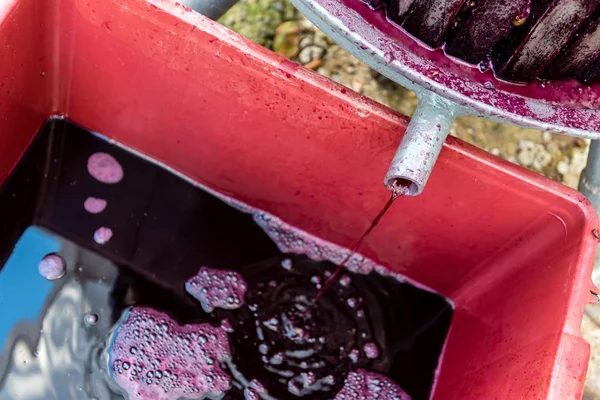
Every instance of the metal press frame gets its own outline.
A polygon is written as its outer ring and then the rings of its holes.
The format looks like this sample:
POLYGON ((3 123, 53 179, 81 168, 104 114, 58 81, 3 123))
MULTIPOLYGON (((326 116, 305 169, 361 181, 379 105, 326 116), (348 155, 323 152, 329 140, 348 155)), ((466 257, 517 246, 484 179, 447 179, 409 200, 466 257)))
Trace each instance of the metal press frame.
MULTIPOLYGON (((425 89, 417 82, 407 80, 403 75, 394 73, 395 80, 416 92, 419 98, 419 104, 412 119, 406 131, 405 136, 383 181, 388 188, 397 178, 410 182, 409 194, 416 195, 421 193, 427 181, 455 117, 462 114, 473 114, 472 110, 425 89)), ((579 186, 579 191, 585 195, 593 205, 595 210, 600 213, 600 140, 592 140, 590 147, 587 164, 581 175, 579 186)), ((236 4, 238 0, 182 0, 181 3, 214 20, 218 19, 236 4)), ((343 42, 349 40, 337 31, 340 27, 327 32, 334 40, 343 42)), ((315 13, 314 9, 306 9, 304 1, 297 0, 293 3, 304 13, 315 13)), ((580 134, 576 136, 587 136, 580 134)))

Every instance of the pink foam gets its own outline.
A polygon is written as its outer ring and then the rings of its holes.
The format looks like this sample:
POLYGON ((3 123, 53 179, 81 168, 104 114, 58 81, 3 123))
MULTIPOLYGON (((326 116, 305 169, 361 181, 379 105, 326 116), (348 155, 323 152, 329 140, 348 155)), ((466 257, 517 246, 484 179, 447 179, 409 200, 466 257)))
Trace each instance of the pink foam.
POLYGON ((202 266, 196 275, 186 282, 186 291, 199 301, 205 312, 212 312, 215 308, 230 309, 236 309, 240 307, 244 304, 244 297, 248 287, 242 276, 236 272, 214 269, 202 266))
POLYGON ((379 357, 380 354, 378 346, 374 343, 370 342, 364 345, 363 350, 367 358, 371 359, 375 359, 379 357))
POLYGON ((107 205, 107 201, 103 199, 93 197, 89 197, 84 201, 84 206, 85 210, 92 214, 96 214, 101 213, 105 209, 107 205))
POLYGON ((141 307, 134 307, 124 313, 113 334, 108 351, 110 373, 117 383, 128 395, 128 399, 167 400, 175 400, 180 398, 193 399, 202 399, 206 397, 221 397, 231 386, 231 378, 222 370, 220 363, 230 359, 231 355, 227 334, 220 328, 205 324, 193 324, 181 326, 165 314, 152 309, 141 307))
POLYGON ((386 376, 360 369, 349 373, 340 392, 335 396, 334 400, 401 400, 411 400, 411 397, 398 385, 386 376))
POLYGON ((99 181, 108 184, 114 184, 120 182, 124 175, 122 167, 114 157, 106 153, 97 152, 91 155, 88 160, 87 164, 87 168, 90 175, 99 181))
POLYGON ((94 234, 94 238, 95 242, 101 245, 103 245, 107 243, 112 238, 113 234, 113 233, 112 229, 105 227, 101 227, 96 230, 94 234))
MULTIPOLYGON (((348 249, 309 234, 284 222, 279 218, 265 212, 254 212, 253 217, 255 221, 270 237, 282 252, 287 253, 303 254, 315 261, 329 261, 335 264, 339 264, 345 260, 352 251, 348 249)), ((345 268, 356 273, 367 274, 371 272, 376 266, 375 262, 357 253, 352 252, 350 258, 345 264, 345 268)))

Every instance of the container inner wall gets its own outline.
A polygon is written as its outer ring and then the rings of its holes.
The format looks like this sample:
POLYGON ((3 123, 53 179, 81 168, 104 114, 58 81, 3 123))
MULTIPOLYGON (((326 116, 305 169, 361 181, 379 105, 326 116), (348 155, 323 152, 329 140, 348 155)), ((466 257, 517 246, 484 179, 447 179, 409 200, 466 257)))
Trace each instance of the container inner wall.
MULTIPOLYGON (((52 114, 63 114, 84 127, 103 133, 202 184, 274 214, 290 224, 347 247, 358 237, 388 198, 380 182, 405 129, 406 119, 282 58, 276 56, 188 10, 165 1, 115 0, 105 2, 65 0, 49 1, 48 12, 35 13, 35 0, 18 0, 0 26, 0 37, 17 39, 9 62, 0 64, 0 82, 12 84, 10 93, 0 89, 1 118, 0 159, 4 178, 45 119, 52 114)), ((497 159, 454 138, 449 137, 423 196, 399 200, 365 245, 363 253, 407 277, 448 297, 455 302, 456 311, 433 399, 480 399, 482 394, 499 396, 527 393, 536 381, 535 398, 570 398, 581 391, 589 346, 578 336, 584 302, 589 301, 590 277, 595 241, 590 233, 598 221, 584 196, 547 179, 497 159)))

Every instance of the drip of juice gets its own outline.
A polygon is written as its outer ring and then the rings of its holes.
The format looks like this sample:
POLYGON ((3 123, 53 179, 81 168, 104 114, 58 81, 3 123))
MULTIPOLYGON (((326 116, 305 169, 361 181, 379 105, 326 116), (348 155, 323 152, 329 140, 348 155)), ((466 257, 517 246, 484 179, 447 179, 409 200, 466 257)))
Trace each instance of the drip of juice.
POLYGON ((406 192, 407 187, 402 184, 398 181, 395 181, 391 188, 392 193, 390 198, 382 209, 374 219, 368 228, 350 249, 350 251, 344 260, 338 264, 333 274, 328 279, 315 297, 312 305, 316 304, 323 295, 337 279, 342 271, 345 265, 357 251, 362 243, 380 222, 383 217, 396 199, 404 195, 406 192))

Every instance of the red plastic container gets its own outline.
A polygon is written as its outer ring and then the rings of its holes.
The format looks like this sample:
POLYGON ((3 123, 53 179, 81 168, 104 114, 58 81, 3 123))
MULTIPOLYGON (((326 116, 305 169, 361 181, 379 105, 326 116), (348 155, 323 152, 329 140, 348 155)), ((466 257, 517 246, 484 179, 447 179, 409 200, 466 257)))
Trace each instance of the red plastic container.
MULTIPOLYGON (((407 122, 405 118, 271 53, 183 7, 161 0, 17 0, 2 2, 0 10, 0 181, 5 179, 45 119, 56 113, 105 135, 219 191, 276 214, 288 222, 331 241, 348 246, 360 235, 389 196, 381 181, 407 122)), ((593 301, 590 273, 597 243, 591 231, 599 226, 595 212, 581 194, 450 138, 445 146, 424 195, 399 200, 365 244, 366 255, 452 299, 456 310, 432 398, 469 400, 494 399, 581 399, 590 346, 579 336, 584 303, 593 301)))

